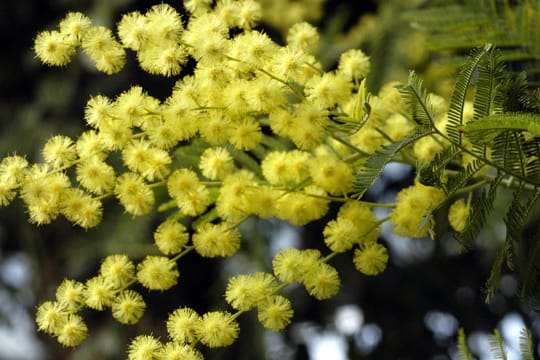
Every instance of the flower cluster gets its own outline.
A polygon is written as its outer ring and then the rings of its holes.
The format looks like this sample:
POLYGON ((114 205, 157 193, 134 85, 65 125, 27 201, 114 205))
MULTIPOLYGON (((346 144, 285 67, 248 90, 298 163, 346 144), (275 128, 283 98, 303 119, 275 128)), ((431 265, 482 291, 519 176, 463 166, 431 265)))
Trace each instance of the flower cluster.
MULTIPOLYGON (((263 327, 279 331, 289 324, 293 315, 291 302, 279 292, 287 285, 298 281, 315 299, 324 300, 336 295, 341 287, 338 271, 328 263, 336 255, 351 252, 354 265, 364 275, 374 276, 385 270, 388 259, 386 247, 378 241, 382 222, 389 220, 396 234, 413 237, 427 236, 433 222, 429 213, 445 199, 444 191, 418 183, 400 192, 396 204, 379 204, 394 209, 389 218, 377 219, 372 208, 380 205, 362 201, 354 185, 367 157, 385 145, 403 138, 417 127, 393 83, 387 86, 376 96, 368 95, 364 79, 370 71, 370 60, 360 49, 343 52, 335 71, 324 71, 314 55, 320 38, 316 28, 304 22, 292 25, 282 47, 261 31, 252 30, 261 16, 261 5, 253 0, 219 0, 214 6, 212 1, 184 1, 189 16, 181 16, 170 4, 153 5, 146 13, 133 12, 123 15, 115 31, 94 24, 82 13, 70 13, 59 23, 59 30, 41 32, 35 39, 35 53, 43 63, 54 66, 68 65, 79 46, 101 72, 112 74, 122 70, 128 50, 134 52, 141 68, 148 73, 164 76, 178 76, 191 58, 195 64, 190 75, 179 77, 168 98, 161 100, 153 97, 140 86, 133 86, 114 98, 96 94, 88 100, 83 116, 89 128, 75 140, 58 134, 43 145, 43 163, 31 164, 19 155, 6 156, 0 163, 0 205, 8 205, 17 195, 25 202, 31 223, 48 224, 60 215, 85 229, 97 226, 102 218, 102 200, 115 197, 129 215, 142 216, 155 209, 154 188, 162 187, 171 199, 161 207, 171 213, 155 230, 154 241, 162 255, 148 255, 136 265, 124 254, 106 257, 98 275, 82 283, 66 279, 58 288, 55 301, 48 301, 39 306, 36 317, 39 329, 55 336, 62 345, 76 346, 86 338, 87 328, 78 312, 84 307, 100 311, 110 308, 113 318, 124 324, 138 323, 147 307, 141 294, 129 288, 137 282, 148 290, 166 291, 179 282, 178 260, 191 250, 203 257, 232 257, 242 246, 238 226, 249 217, 277 218, 299 226, 324 218, 333 202, 342 204, 336 218, 327 222, 322 235, 330 254, 324 256, 318 249, 284 249, 273 258, 272 271, 231 277, 225 291, 225 299, 236 312, 216 311, 200 315, 185 306, 172 311, 166 323, 170 340, 165 344, 150 335, 137 336, 127 351, 130 359, 170 358, 203 359, 194 345, 200 343, 209 347, 229 346, 238 336, 237 316, 254 308, 263 327), (204 149, 196 153, 197 166, 175 167, 175 152, 196 143, 204 149), (121 159, 122 167, 114 166, 111 158, 121 159), (194 220, 187 226, 186 217, 194 220)), ((409 155, 423 162, 445 147, 436 137, 426 137, 428 144, 417 144, 409 155)), ((452 227, 462 228, 464 210, 456 203, 451 212, 452 227)), ((440 104, 441 120, 446 109, 440 104)))

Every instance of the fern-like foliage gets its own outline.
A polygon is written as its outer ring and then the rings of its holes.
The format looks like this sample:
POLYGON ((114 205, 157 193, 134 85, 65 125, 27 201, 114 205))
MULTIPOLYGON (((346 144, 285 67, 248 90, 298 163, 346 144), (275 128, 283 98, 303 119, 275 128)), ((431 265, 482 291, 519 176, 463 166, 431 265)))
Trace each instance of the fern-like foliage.
POLYGON ((375 181, 375 180, 379 178, 385 166, 396 157, 397 154, 404 148, 422 137, 433 134, 431 127, 425 126, 420 126, 413 132, 404 137, 399 141, 383 147, 378 150, 366 159, 362 171, 358 172, 351 188, 351 192, 360 198, 375 181))
POLYGON ((465 332, 463 328, 459 328, 458 333, 458 344, 457 344, 459 359, 462 360, 473 360, 473 357, 468 347, 465 332))
POLYGON ((534 353, 533 342, 532 337, 528 328, 523 328, 520 333, 519 343, 519 347, 520 355, 523 360, 534 360, 534 353))
POLYGON ((493 335, 490 336, 489 340, 491 351, 494 357, 494 359, 498 359, 507 360, 507 357, 503 339, 498 329, 495 329, 493 335))
POLYGON ((540 21, 538 15, 540 11, 539 2, 526 0, 513 2, 505 1, 454 1, 454 3, 410 11, 403 14, 404 20, 409 22, 413 27, 421 29, 429 33, 428 43, 434 51, 449 50, 461 51, 475 48, 489 42, 501 50, 501 58, 506 62, 520 62, 519 69, 527 68, 530 72, 537 71, 540 67, 536 60, 540 54, 540 21))

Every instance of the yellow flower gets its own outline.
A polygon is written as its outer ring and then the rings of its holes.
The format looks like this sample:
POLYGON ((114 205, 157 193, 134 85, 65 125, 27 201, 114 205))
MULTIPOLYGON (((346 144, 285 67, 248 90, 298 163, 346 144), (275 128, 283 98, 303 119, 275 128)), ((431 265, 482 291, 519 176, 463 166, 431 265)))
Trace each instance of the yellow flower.
POLYGON ((66 38, 64 34, 58 31, 44 31, 39 33, 34 41, 34 50, 38 58, 44 63, 51 66, 62 66, 68 64, 71 60, 76 51, 76 47, 66 38))
POLYGON ((146 214, 151 211, 155 201, 154 194, 152 190, 139 175, 132 173, 125 173, 116 179, 116 183, 114 193, 127 212, 136 216, 140 216, 146 214))
POLYGON ((282 250, 275 255, 272 264, 274 273, 277 278, 284 283, 289 284, 293 282, 302 282, 306 273, 316 266, 319 262, 321 254, 318 250, 312 249, 299 250, 294 248, 288 248, 282 250))
POLYGON ((201 154, 199 166, 203 175, 209 179, 213 180, 224 179, 226 175, 231 174, 234 169, 234 165, 233 158, 225 148, 221 147, 217 147, 215 148, 208 148, 201 154))
POLYGON ((174 310, 169 316, 166 325, 169 336, 175 341, 179 343, 190 343, 196 340, 195 330, 199 320, 200 320, 200 316, 191 308, 184 307, 174 310))
POLYGON ((111 305, 115 295, 117 289, 113 285, 113 284, 101 276, 98 276, 91 278, 86 281, 85 298, 86 306, 95 310, 102 311, 106 307, 111 305))
POLYGON ((328 299, 336 295, 340 288, 340 279, 337 270, 331 266, 325 263, 319 262, 304 275, 303 282, 309 294, 319 300, 328 299))
POLYGON ((206 313, 197 323, 196 328, 196 333, 202 344, 212 348, 217 347, 224 347, 232 344, 238 336, 239 331, 239 327, 237 323, 229 312, 214 311, 206 313))
POLYGON ((189 240, 189 235, 186 231, 186 227, 182 224, 172 220, 167 220, 160 224, 154 233, 154 240, 156 245, 161 252, 166 255, 176 254, 180 252, 189 240))
POLYGON ((460 232, 464 229, 468 219, 470 211, 470 207, 463 199, 459 199, 453 203, 450 207, 448 213, 448 219, 451 226, 455 231, 460 232))
POLYGON ((80 345, 86 338, 88 329, 81 316, 74 314, 69 314, 66 319, 63 323, 57 334, 57 339, 59 343, 65 346, 72 347, 80 345))
POLYGON ((286 41, 289 46, 297 47, 301 49, 307 53, 314 54, 319 47, 319 43, 320 37, 317 28, 310 24, 306 22, 300 22, 295 24, 290 27, 287 33, 286 41))
POLYGON ((158 352, 158 358, 161 360, 204 360, 202 354, 197 350, 188 345, 176 342, 177 341, 172 341, 163 345, 163 346, 158 352))
POLYGON ((147 255, 137 266, 137 280, 145 287, 151 290, 166 290, 177 284, 179 275, 176 262, 172 261, 168 257, 147 255))
POLYGON ((113 168, 97 156, 92 156, 86 158, 77 164, 76 169, 76 177, 78 182, 89 191, 97 195, 103 194, 112 190, 115 183, 115 172, 113 168))
POLYGON ((366 275, 377 275, 385 270, 388 259, 388 256, 386 247, 378 243, 372 242, 374 243, 367 243, 361 246, 361 248, 355 250, 354 255, 353 261, 355 266, 357 270, 366 275))
POLYGON ((115 255, 111 255, 106 257, 103 261, 100 268, 100 274, 106 281, 110 283, 117 288, 122 288, 127 286, 134 278, 135 267, 133 263, 127 255, 117 254, 115 255))
POLYGON ((85 288, 84 284, 74 280, 66 279, 58 286, 56 292, 56 296, 57 302, 63 306, 67 311, 74 312, 80 310, 85 303, 85 288))
POLYGON ((353 222, 347 219, 340 218, 328 222, 326 226, 323 231, 324 239, 326 245, 334 252, 344 252, 351 249, 354 244, 357 240, 357 233, 354 226, 353 222))
POLYGON ((56 135, 48 140, 43 149, 43 154, 45 161, 52 165, 54 168, 58 168, 62 166, 70 165, 76 158, 77 154, 73 142, 69 137, 61 135, 56 135))
POLYGON ((96 26, 94 27, 90 27, 84 34, 81 45, 85 53, 95 64, 98 70, 110 75, 111 74, 119 72, 123 67, 125 63, 125 51, 119 43, 115 40, 111 30, 101 26, 96 26))
POLYGON ((67 319, 69 313, 63 304, 62 306, 59 302, 47 301, 38 306, 36 313, 36 324, 38 325, 38 329, 49 334, 57 334, 67 319))
POLYGON ((274 277, 270 274, 262 272, 257 273, 248 275, 238 275, 231 278, 228 283, 225 295, 226 300, 234 309, 247 311, 258 304, 261 300, 270 295, 278 288, 274 277))
POLYGON ((85 33, 92 25, 91 19, 82 13, 78 12, 69 12, 59 23, 60 32, 66 36, 66 40, 68 40, 71 44, 75 46, 79 45, 81 40, 85 33))
POLYGON ((80 189, 66 189, 63 193, 61 201, 61 212, 69 221, 86 229, 97 226, 101 222, 103 210, 101 202, 86 193, 80 189))
POLYGON ((258 319, 265 328, 276 331, 282 330, 284 328, 289 324, 294 313, 291 306, 291 302, 285 297, 278 295, 273 295, 266 298, 258 304, 258 319))
POLYGON ((113 301, 111 307, 113 317, 122 324, 136 324, 143 315, 146 307, 146 305, 141 295, 137 292, 133 290, 123 290, 113 301))
POLYGON ((158 354, 161 349, 162 345, 157 339, 152 336, 148 335, 139 335, 132 340, 129 346, 128 351, 128 360, 151 360, 156 359, 158 354))
POLYGON ((231 256, 237 252, 240 248, 241 236, 237 228, 228 223, 213 224, 209 223, 198 228, 192 239, 196 251, 203 257, 226 257, 231 256))

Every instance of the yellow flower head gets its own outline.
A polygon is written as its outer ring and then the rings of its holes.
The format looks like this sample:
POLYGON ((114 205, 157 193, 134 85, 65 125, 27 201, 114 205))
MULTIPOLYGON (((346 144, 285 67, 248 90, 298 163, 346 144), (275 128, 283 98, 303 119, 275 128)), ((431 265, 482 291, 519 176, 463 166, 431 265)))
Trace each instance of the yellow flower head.
POLYGON ((385 270, 388 259, 388 255, 386 247, 378 243, 372 242, 374 243, 367 243, 361 246, 361 248, 355 250, 354 255, 353 261, 355 266, 357 270, 366 275, 371 275, 369 276, 377 275, 385 270))
POLYGON ((61 135, 56 135, 48 140, 45 145, 43 149, 43 156, 46 162, 52 165, 54 168, 58 168, 62 166, 69 166, 76 158, 77 154, 73 142, 69 137, 61 135))
POLYGON ((176 342, 177 341, 172 341, 163 345, 163 346, 158 352, 158 358, 161 360, 179 360, 177 359, 186 360, 204 360, 203 355, 197 350, 188 345, 176 342))
POLYGON ((423 185, 418 182, 413 185, 400 191, 397 197, 397 205, 390 215, 390 223, 395 225, 393 232, 398 235, 412 237, 423 237, 428 235, 434 220, 432 218, 424 222, 424 218, 429 210, 434 208, 443 200, 445 195, 443 191, 437 188, 423 185))
POLYGON ((244 310, 246 311, 257 305, 260 301, 270 295, 276 290, 277 286, 275 279, 271 274, 260 272, 249 275, 238 275, 231 278, 228 283, 225 295, 226 300, 235 310, 244 310))
POLYGON ((146 305, 142 296, 136 291, 128 289, 123 291, 119 294, 116 297, 113 301, 111 307, 113 318, 120 322, 120 323, 129 325, 138 323, 140 319, 143 315, 146 308, 146 305))
POLYGON ((221 147, 217 147, 215 148, 208 148, 201 154, 199 166, 203 175, 204 176, 212 180, 224 179, 227 175, 231 174, 234 169, 234 165, 233 158, 225 148, 221 147))
POLYGON ((67 65, 71 60, 75 52, 76 48, 69 39, 62 33, 58 31, 44 31, 39 33, 34 41, 34 51, 37 57, 44 63, 51 66, 60 66, 67 65))
POLYGON ((338 66, 338 73, 348 80, 352 80, 357 81, 362 79, 366 77, 370 70, 370 60, 368 56, 361 50, 357 49, 350 49, 341 54, 338 66))
POLYGON ((81 40, 87 30, 91 27, 92 23, 91 19, 82 13, 78 12, 69 12, 59 23, 60 32, 65 35, 66 39, 73 45, 76 46, 80 45, 81 40))
POLYGON ((340 288, 340 279, 337 270, 333 267, 325 263, 319 262, 304 275, 303 283, 310 295, 314 297, 318 300, 328 299, 336 295, 340 288))
POLYGON ((81 45, 85 53, 96 65, 96 69, 109 75, 119 72, 123 67, 125 63, 125 51, 121 45, 117 42, 112 33, 111 30, 101 26, 95 26, 89 28, 84 34, 81 45))
POLYGON ((86 302, 86 306, 95 310, 102 311, 105 307, 109 307, 111 305, 115 295, 117 288, 113 286, 113 284, 101 276, 97 276, 87 280, 85 286, 86 284, 85 296, 86 302))
POLYGON ((312 249, 300 250, 293 248, 288 248, 282 250, 276 254, 272 262, 273 270, 277 278, 284 283, 289 284, 293 282, 303 282, 305 274, 318 264, 320 259, 321 254, 318 250, 312 249))
POLYGON ((66 308, 66 307, 58 302, 46 301, 38 306, 35 319, 39 330, 49 334, 58 334, 63 325, 67 321, 67 317, 70 312, 66 308))
POLYGON ((154 194, 152 190, 139 175, 132 173, 125 173, 117 178, 114 193, 127 212, 136 216, 140 216, 146 214, 151 211, 155 201, 154 194))
POLYGON ((66 319, 58 330, 57 337, 58 342, 63 345, 68 347, 72 347, 80 345, 86 338, 88 329, 81 316, 74 314, 69 314, 66 319))
POLYGON ((179 343, 191 343, 196 340, 196 336, 195 332, 200 316, 191 308, 184 307, 174 310, 169 316, 166 325, 170 338, 179 343))
POLYGON ((224 347, 232 344, 238 336, 239 331, 239 327, 237 323, 229 312, 224 312, 216 311, 206 313, 198 322, 196 328, 196 333, 202 344, 212 348, 217 347, 224 347))
POLYGON ((334 252, 344 252, 350 250, 353 246, 357 239, 357 233, 353 222, 347 219, 340 218, 328 222, 323 232, 325 244, 334 252))
POLYGON ((137 266, 137 279, 145 288, 152 290, 167 290, 177 284, 179 275, 176 262, 172 261, 168 257, 160 256, 155 256, 147 255, 137 266))
POLYGON ((377 220, 376 216, 366 204, 358 201, 349 201, 340 207, 338 214, 338 219, 342 219, 351 221, 354 227, 354 232, 355 242, 360 244, 373 242, 377 240, 380 234, 380 227, 376 226, 377 220))
POLYGON ((310 174, 315 184, 333 195, 342 195, 347 193, 351 186, 354 180, 354 173, 350 165, 335 156, 328 153, 319 155, 319 154, 311 161, 310 168, 310 174))
POLYGON ((320 37, 317 28, 310 24, 306 22, 298 22, 289 28, 286 39, 288 45, 302 49, 305 53, 313 54, 318 50, 320 37))
POLYGON ((75 280, 65 279, 58 287, 56 291, 56 298, 58 303, 65 308, 68 312, 75 312, 81 309, 85 303, 85 288, 84 284, 76 281, 75 280))
POLYGON ((118 35, 123 45, 127 48, 137 51, 143 43, 147 41, 148 35, 147 17, 137 12, 131 12, 123 15, 121 19, 117 25, 118 35))
POLYGON ((77 164, 76 169, 76 177, 78 182, 87 190, 97 195, 103 194, 112 190, 114 186, 116 177, 114 169, 97 156, 93 156, 86 158, 77 164))
POLYGON ((156 359, 158 354, 161 349, 162 345, 159 340, 149 335, 139 335, 132 340, 129 346, 128 351, 128 360, 149 360, 156 359))
POLYGON ((134 278, 135 266, 127 255, 116 254, 118 255, 110 255, 105 258, 101 265, 100 270, 100 274, 106 281, 111 283, 114 287, 118 288, 122 288, 127 286, 134 278))
POLYGON ((267 297, 258 304, 258 321, 266 328, 274 331, 278 331, 284 329, 289 324, 294 313, 292 309, 291 302, 285 297, 278 295, 273 295, 267 297))
POLYGON ((154 233, 154 240, 156 245, 161 252, 166 255, 176 254, 180 252, 189 240, 189 235, 186 231, 186 227, 182 224, 176 221, 168 220, 160 224, 154 233))
POLYGON ((103 210, 101 202, 86 193, 80 189, 66 189, 63 194, 60 205, 61 207, 60 211, 69 221, 86 229, 97 226, 101 222, 103 210))
POLYGON ((226 257, 231 256, 239 250, 241 242, 241 235, 237 228, 228 223, 213 224, 209 223, 198 228, 192 239, 196 251, 203 257, 226 257))
POLYGON ((470 211, 470 206, 462 199, 457 199, 450 207, 448 213, 448 220, 451 226, 455 231, 460 232, 464 229, 468 219, 470 211))

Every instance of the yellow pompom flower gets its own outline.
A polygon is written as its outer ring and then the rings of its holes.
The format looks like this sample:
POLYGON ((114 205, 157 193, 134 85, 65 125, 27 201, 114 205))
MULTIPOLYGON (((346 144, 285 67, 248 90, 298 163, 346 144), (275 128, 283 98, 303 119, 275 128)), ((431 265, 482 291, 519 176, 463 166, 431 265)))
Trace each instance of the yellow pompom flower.
POLYGON ((111 283, 116 288, 125 288, 135 277, 135 266, 127 255, 119 254, 107 256, 101 264, 99 273, 106 281, 111 283))
POLYGON ((219 195, 216 204, 216 209, 220 218, 224 219, 231 222, 238 222, 249 214, 245 211, 248 207, 247 203, 248 199, 247 194, 252 186, 256 186, 255 177, 251 172, 244 170, 240 170, 228 176, 223 180, 219 195))
POLYGON ((328 222, 323 231, 324 239, 325 244, 334 252, 338 252, 338 253, 347 251, 351 249, 357 240, 357 233, 353 222, 347 219, 340 218, 328 222))
POLYGON ((437 188, 421 184, 417 182, 413 185, 400 191, 397 197, 397 203, 395 208, 390 215, 390 223, 395 225, 393 232, 398 235, 412 237, 423 237, 428 235, 434 221, 433 218, 424 221, 427 212, 437 206, 443 200, 445 195, 443 191, 437 188), (420 226, 424 223, 424 226, 420 226))
POLYGON ((377 218, 368 205, 358 201, 348 201, 340 207, 337 218, 351 221, 354 227, 355 241, 360 244, 373 242, 377 240, 380 234, 380 227, 376 226, 377 222, 377 218))
POLYGON ((272 263, 274 273, 277 278, 284 283, 289 284, 295 282, 302 282, 306 273, 311 269, 315 267, 319 262, 321 254, 318 250, 312 249, 299 250, 295 248, 289 248, 279 251, 274 257, 272 263))
POLYGON ((311 185, 303 189, 303 192, 298 192, 288 193, 278 199, 276 217, 287 221, 296 226, 302 226, 310 222, 322 218, 328 211, 329 200, 324 199, 326 192, 317 186, 311 185))
POLYGON ((89 130, 82 133, 77 140, 75 144, 76 149, 78 155, 81 160, 87 159, 91 157, 96 157, 103 160, 106 156, 105 149, 97 132, 93 130, 89 130))
POLYGON ((239 310, 246 311, 257 305, 260 301, 273 293, 277 288, 277 284, 273 275, 262 272, 248 275, 238 275, 229 279, 225 295, 225 299, 234 309, 239 310))
POLYGON ((277 295, 267 297, 258 304, 258 321, 266 328, 274 331, 278 331, 284 329, 289 324, 294 313, 292 309, 291 302, 285 297, 277 295))
POLYGON ((176 254, 180 252, 187 243, 189 239, 189 236, 184 225, 176 221, 170 220, 166 220, 158 226, 154 233, 154 240, 156 245, 161 252, 166 255, 176 254))
POLYGON ((319 186, 326 191, 334 195, 342 195, 347 193, 354 180, 354 173, 351 166, 333 155, 327 154, 320 154, 313 159, 310 165, 310 174, 315 185, 319 186))
POLYGON ((86 339, 87 335, 88 329, 81 316, 74 314, 69 314, 59 330, 58 329, 57 338, 58 342, 63 345, 69 347, 74 347, 79 345, 86 339))
POLYGON ((388 255, 386 247, 381 244, 375 242, 363 244, 359 249, 355 249, 353 262, 357 270, 366 275, 371 275, 369 276, 377 275, 385 270, 388 260, 388 255))
POLYGON ((459 199, 453 203, 450 207, 448 213, 448 220, 451 226, 455 231, 460 232, 464 229, 468 219, 470 211, 470 207, 463 199, 459 199))
POLYGON ((152 190, 139 175, 132 173, 125 173, 116 179, 116 183, 114 193, 127 212, 136 216, 140 216, 146 214, 151 211, 155 201, 154 194, 152 190))
POLYGON ((128 351, 128 360, 150 360, 157 359, 158 354, 162 347, 162 345, 159 340, 150 335, 139 335, 132 340, 129 346, 128 351))
POLYGON ((202 214, 210 203, 210 194, 207 188, 199 180, 198 176, 194 171, 187 169, 177 169, 171 174, 167 180, 167 187, 169 195, 174 199, 179 207, 186 215, 195 216, 202 214))
POLYGON ((85 189, 97 195, 101 195, 112 190, 115 183, 115 173, 113 168, 102 160, 97 156, 93 156, 86 158, 77 164, 76 169, 76 179, 85 189))
POLYGON ((134 172, 139 174, 149 181, 153 181, 157 179, 161 179, 169 173, 168 165, 171 164, 172 160, 166 151, 153 147, 148 141, 141 139, 137 139, 129 142, 126 147, 122 151, 122 159, 127 168, 134 172))
POLYGON ((304 90, 307 100, 316 103, 324 108, 330 108, 337 104, 346 102, 350 98, 352 90, 352 83, 349 82, 343 77, 338 74, 330 73, 325 73, 319 76, 316 76, 307 81, 304 90))
POLYGON ((259 144, 262 138, 262 134, 260 126, 258 122, 251 117, 245 117, 239 122, 232 126, 229 133, 230 133, 229 141, 236 149, 241 150, 247 151, 252 150, 259 144))
POLYGON ((169 289, 178 283, 179 271, 178 271, 176 262, 172 261, 168 257, 160 256, 155 256, 147 255, 137 266, 137 279, 145 288, 152 290, 167 290, 169 289))
POLYGON ((280 108, 287 103, 286 92, 284 85, 280 83, 276 80, 271 78, 259 76, 252 81, 250 81, 250 87, 246 97, 247 102, 250 108, 251 108, 255 111, 267 113, 271 112, 273 109, 280 108))
POLYGON ((336 295, 340 288, 340 280, 339 275, 336 269, 328 264, 319 262, 304 275, 303 283, 310 295, 319 300, 328 299, 336 295))
POLYGON ((240 233, 236 227, 232 227, 231 223, 223 223, 215 224, 209 223, 198 228, 192 239, 196 251, 203 257, 226 257, 231 256, 239 250, 241 242, 241 237, 240 233))
POLYGON ((73 280, 69 279, 65 279, 58 287, 56 291, 56 296, 57 302, 69 312, 75 312, 81 309, 85 303, 85 287, 83 283, 73 280))
POLYGON ((182 21, 180 15, 173 6, 165 3, 161 3, 153 6, 151 8, 145 15, 148 26, 148 34, 153 37, 152 41, 160 41, 172 43, 173 42, 179 42, 182 30, 183 30, 182 21))
POLYGON ((163 346, 158 352, 158 358, 161 360, 204 360, 203 355, 197 350, 188 345, 176 342, 177 341, 172 341, 163 345, 163 346))
POLYGON ((322 144, 326 136, 325 128, 326 128, 328 122, 325 111, 317 104, 303 103, 296 107, 293 117, 294 117, 291 129, 287 134, 288 136, 298 148, 306 150, 313 149, 322 144))
POLYGON ((319 46, 319 42, 320 38, 317 28, 310 24, 306 22, 300 22, 291 26, 288 30, 286 40, 288 45, 302 49, 306 53, 314 54, 317 50, 319 46))
POLYGON ((338 65, 338 73, 345 78, 349 80, 357 81, 366 77, 370 70, 370 60, 368 56, 361 50, 357 49, 350 49, 341 54, 338 65))
POLYGON ((66 189, 63 194, 61 201, 61 212, 69 221, 86 229, 97 226, 101 222, 103 210, 101 202, 86 193, 80 189, 66 189))
POLYGON ((105 120, 110 120, 112 115, 113 108, 113 104, 111 100, 107 97, 102 95, 97 95, 91 97, 88 101, 85 108, 84 116, 86 123, 94 128, 100 128, 105 120))
POLYGON ((27 160, 21 156, 15 155, 11 155, 13 156, 8 156, 2 159, 0 163, 0 176, 4 182, 6 182, 9 184, 15 184, 23 180, 29 165, 27 160))
POLYGON ((288 185, 293 186, 305 180, 309 175, 309 162, 311 159, 311 155, 306 152, 298 150, 293 150, 288 152, 276 151, 269 152, 261 162, 261 168, 263 175, 268 182, 273 185, 288 185))
POLYGON ((129 325, 138 323, 141 318, 144 314, 146 307, 143 297, 137 292, 129 289, 123 291, 116 296, 111 305, 112 315, 118 322, 129 325))
POLYGON ((34 51, 37 57, 44 63, 51 66, 63 66, 69 63, 76 51, 76 47, 66 38, 64 34, 58 31, 43 31, 38 34, 34 41, 34 51))
POLYGON ((117 290, 117 288, 113 286, 113 284, 101 276, 97 276, 87 280, 85 286, 85 298, 86 306, 95 310, 102 311, 105 307, 109 307, 111 305, 117 290))
POLYGON ((115 40, 111 30, 101 26, 95 26, 86 30, 82 39, 81 45, 85 53, 95 64, 98 70, 108 74, 118 73, 123 67, 125 63, 125 51, 121 45, 115 40))
POLYGON ((73 142, 69 137, 61 135, 56 135, 48 140, 45 145, 43 149, 43 156, 46 162, 50 163, 54 168, 58 168, 62 166, 70 165, 76 158, 77 154, 73 142))
POLYGON ((85 33, 92 25, 91 19, 82 13, 78 12, 69 12, 59 23, 60 32, 65 35, 66 39, 74 46, 80 45, 81 40, 85 33))
POLYGON ((238 2, 237 25, 244 30, 249 30, 255 26, 261 18, 262 14, 261 5, 257 1, 253 0, 241 0, 238 2))
POLYGON ((203 344, 211 348, 220 347, 224 347, 232 344, 236 339, 238 337, 239 329, 238 323, 233 318, 229 312, 213 311, 215 312, 209 312, 203 315, 201 319, 197 322, 196 329, 196 333, 202 344, 203 344))
POLYGON ((128 142, 132 136, 132 132, 131 125, 129 120, 115 117, 113 118, 105 119, 100 123, 98 136, 103 149, 106 150, 121 150, 128 142))
POLYGON ((196 326, 201 318, 192 308, 183 307, 184 308, 179 308, 173 311, 169 316, 166 323, 168 333, 171 339, 179 343, 191 343, 197 339, 195 334, 196 326))
POLYGON ((146 17, 138 12, 131 12, 123 15, 117 26, 117 30, 120 40, 125 47, 135 51, 139 50, 142 44, 147 41, 148 36, 147 21, 146 17))
POLYGON ((42 331, 49 334, 58 334, 63 325, 66 321, 67 317, 70 312, 66 310, 65 306, 57 302, 50 301, 46 301, 38 306, 35 317, 36 324, 38 325, 38 330, 42 331))
POLYGON ((203 175, 209 179, 213 180, 224 179, 228 175, 232 173, 234 169, 234 164, 233 159, 229 152, 225 148, 221 147, 215 148, 208 148, 201 154, 199 166, 203 175))

